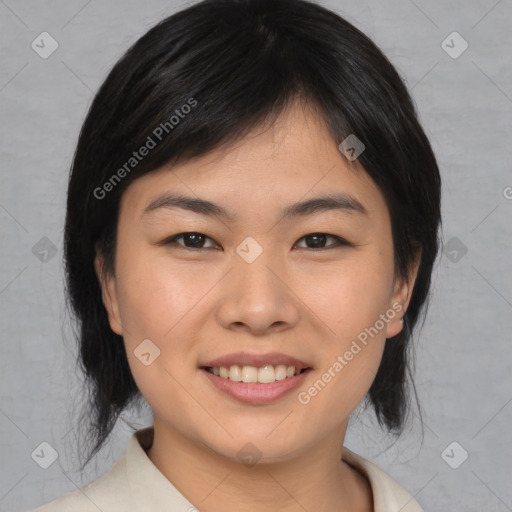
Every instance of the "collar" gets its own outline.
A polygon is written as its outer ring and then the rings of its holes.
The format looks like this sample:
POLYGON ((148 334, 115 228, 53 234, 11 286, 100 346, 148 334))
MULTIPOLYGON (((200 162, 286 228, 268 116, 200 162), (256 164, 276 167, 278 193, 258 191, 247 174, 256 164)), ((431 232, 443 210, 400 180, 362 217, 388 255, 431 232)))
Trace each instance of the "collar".
MULTIPOLYGON (((148 457, 146 451, 152 446, 154 431, 154 427, 150 426, 136 431, 130 439, 125 455, 126 469, 128 481, 133 493, 133 498, 137 503, 137 507, 140 512, 152 512, 156 510, 169 510, 171 504, 173 512, 183 512, 198 511, 194 507, 157 468, 148 457), (152 483, 148 490, 148 482, 152 483)), ((374 504, 374 512, 423 512, 423 510, 411 495, 386 473, 374 464, 348 449, 344 446, 342 454, 342 459, 363 474, 368 480, 372 489, 374 504)))

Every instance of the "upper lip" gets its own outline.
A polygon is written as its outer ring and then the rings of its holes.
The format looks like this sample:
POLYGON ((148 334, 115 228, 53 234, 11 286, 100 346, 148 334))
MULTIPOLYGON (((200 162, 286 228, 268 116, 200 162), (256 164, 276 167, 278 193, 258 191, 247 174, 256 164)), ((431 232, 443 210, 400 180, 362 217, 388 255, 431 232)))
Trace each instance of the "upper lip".
POLYGON ((200 365, 200 367, 229 367, 233 365, 260 367, 268 364, 275 366, 281 364, 288 366, 295 366, 296 369, 310 368, 309 364, 294 357, 282 353, 274 352, 263 354, 253 354, 245 352, 240 352, 222 356, 200 365))

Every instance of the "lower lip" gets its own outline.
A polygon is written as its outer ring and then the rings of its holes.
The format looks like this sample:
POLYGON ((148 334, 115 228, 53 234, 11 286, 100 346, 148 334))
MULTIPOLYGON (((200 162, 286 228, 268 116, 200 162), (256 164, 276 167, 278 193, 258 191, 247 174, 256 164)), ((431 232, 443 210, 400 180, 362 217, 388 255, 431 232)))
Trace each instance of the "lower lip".
POLYGON ((204 369, 201 370, 215 387, 241 402, 252 404, 266 404, 271 403, 286 395, 302 384, 311 371, 311 368, 298 375, 292 377, 288 377, 282 380, 267 384, 238 382, 215 375, 204 369))

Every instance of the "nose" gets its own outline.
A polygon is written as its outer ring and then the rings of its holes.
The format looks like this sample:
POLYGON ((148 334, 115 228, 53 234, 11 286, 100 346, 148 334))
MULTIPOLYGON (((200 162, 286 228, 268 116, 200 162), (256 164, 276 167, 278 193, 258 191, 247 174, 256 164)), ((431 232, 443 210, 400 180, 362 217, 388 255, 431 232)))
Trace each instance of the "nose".
POLYGON ((217 311, 217 321, 226 329, 250 333, 254 335, 263 335, 282 331, 293 327, 299 321, 300 315, 299 306, 300 302, 294 293, 289 279, 283 269, 272 256, 269 251, 264 251, 256 260, 250 263, 237 256, 234 260, 234 267, 228 275, 224 284, 221 299, 221 303, 217 311))

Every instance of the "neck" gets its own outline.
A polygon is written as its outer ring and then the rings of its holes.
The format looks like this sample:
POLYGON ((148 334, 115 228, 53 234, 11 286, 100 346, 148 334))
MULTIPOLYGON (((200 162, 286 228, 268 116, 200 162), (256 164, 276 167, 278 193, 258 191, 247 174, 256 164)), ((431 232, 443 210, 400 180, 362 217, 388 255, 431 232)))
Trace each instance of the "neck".
POLYGON ((148 457, 164 476, 193 504, 203 512, 221 511, 226 512, 256 512, 272 510, 287 512, 302 512, 306 510, 348 512, 373 512, 371 488, 367 479, 354 468, 341 459, 346 426, 341 434, 337 431, 319 445, 280 462, 266 463, 261 462, 251 466, 223 456, 204 444, 198 443, 155 421, 153 445, 147 451, 148 457))

